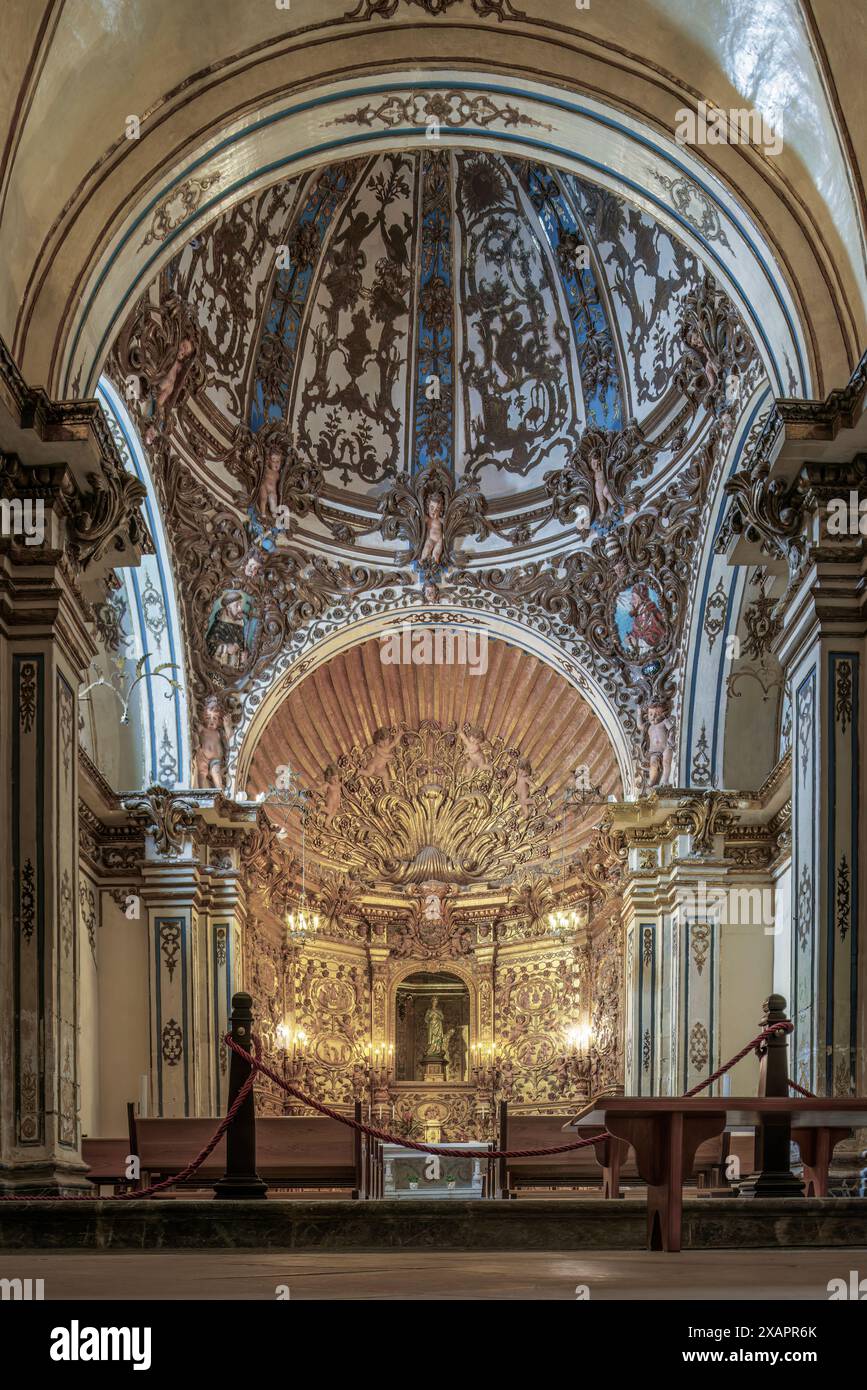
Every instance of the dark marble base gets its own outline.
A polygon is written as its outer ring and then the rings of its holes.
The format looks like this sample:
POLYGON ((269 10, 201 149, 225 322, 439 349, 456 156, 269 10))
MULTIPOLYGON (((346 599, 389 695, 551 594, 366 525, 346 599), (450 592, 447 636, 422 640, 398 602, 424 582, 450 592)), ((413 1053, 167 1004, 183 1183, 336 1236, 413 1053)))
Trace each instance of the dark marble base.
MULTIPOLYGON (((257 1249, 373 1251, 391 1249, 582 1251, 645 1249, 646 1212, 643 1200, 608 1202, 597 1199, 538 1199, 497 1202, 456 1200, 436 1203, 408 1200, 371 1202, 290 1200, 208 1202, 178 1199, 133 1201, 0 1202, 0 1249, 257 1249)), ((867 1201, 837 1199, 791 1200, 698 1199, 684 1202, 683 1249, 740 1248, 854 1247, 867 1245, 867 1201)))

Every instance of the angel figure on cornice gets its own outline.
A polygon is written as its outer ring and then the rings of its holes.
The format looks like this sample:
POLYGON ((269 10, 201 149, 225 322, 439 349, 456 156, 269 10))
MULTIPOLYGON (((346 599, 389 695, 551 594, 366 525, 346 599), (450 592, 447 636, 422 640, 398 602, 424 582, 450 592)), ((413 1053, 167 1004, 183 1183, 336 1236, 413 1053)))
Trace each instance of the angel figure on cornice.
POLYGON ((472 535, 479 543, 493 530, 486 516, 487 503, 476 480, 464 477, 457 485, 452 475, 439 461, 435 461, 414 476, 403 474, 388 489, 380 503, 380 532, 385 540, 406 539, 411 547, 404 559, 418 575, 423 586, 436 586, 446 568, 461 565, 462 559, 455 551, 459 539, 472 535))
POLYGON ((620 431, 586 429, 566 468, 546 473, 543 481, 551 501, 548 515, 563 523, 574 522, 580 538, 605 534, 626 517, 636 479, 648 477, 652 470, 653 456, 639 426, 633 422, 620 431))

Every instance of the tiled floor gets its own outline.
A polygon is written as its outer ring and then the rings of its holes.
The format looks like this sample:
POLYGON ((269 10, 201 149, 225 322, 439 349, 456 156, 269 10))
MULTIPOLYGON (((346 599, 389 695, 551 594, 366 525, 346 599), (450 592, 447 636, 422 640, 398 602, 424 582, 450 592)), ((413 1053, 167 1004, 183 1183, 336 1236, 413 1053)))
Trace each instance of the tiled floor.
POLYGON ((867 1249, 793 1251, 701 1251, 671 1255, 627 1252, 559 1254, 527 1253, 394 1252, 359 1254, 228 1251, 61 1252, 24 1254, 0 1252, 0 1278, 43 1278, 46 1299, 146 1298, 275 1299, 278 1286, 288 1286, 290 1299, 411 1300, 575 1300, 578 1286, 586 1286, 590 1299, 754 1299, 827 1300, 827 1281, 859 1270, 859 1278, 867 1277, 867 1249))

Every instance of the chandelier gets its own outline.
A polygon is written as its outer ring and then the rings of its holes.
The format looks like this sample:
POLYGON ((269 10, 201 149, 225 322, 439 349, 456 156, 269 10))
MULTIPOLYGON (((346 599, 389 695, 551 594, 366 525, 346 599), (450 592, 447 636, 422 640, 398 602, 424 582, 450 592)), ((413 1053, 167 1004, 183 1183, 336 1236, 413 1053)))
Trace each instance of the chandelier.
POLYGON ((558 909, 549 913, 547 920, 550 932, 562 940, 574 935, 586 920, 585 916, 574 909, 558 909))
POLYGON ((305 892, 302 890, 297 908, 288 911, 286 915, 287 932, 290 943, 296 942, 301 943, 305 941, 307 936, 318 931, 320 924, 320 916, 308 906, 305 892))

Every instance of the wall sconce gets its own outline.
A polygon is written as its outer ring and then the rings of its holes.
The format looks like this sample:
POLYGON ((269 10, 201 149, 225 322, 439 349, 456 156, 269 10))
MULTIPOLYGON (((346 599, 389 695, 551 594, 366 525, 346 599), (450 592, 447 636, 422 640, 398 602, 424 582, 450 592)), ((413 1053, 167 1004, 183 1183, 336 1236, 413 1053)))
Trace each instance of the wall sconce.
POLYGON ((565 1037, 566 1047, 560 1068, 560 1074, 564 1082, 577 1091, 580 1096, 589 1096, 590 1086, 592 1031, 588 1022, 571 1026, 566 1031, 565 1037))
POLYGON ((585 1056, 589 1055, 591 1047, 592 1030, 588 1023, 574 1025, 567 1029, 566 1034, 567 1047, 573 1053, 585 1056))
POLYGON ((373 1084, 376 1089, 381 1089, 387 1086, 393 1067, 394 1044, 378 1043, 369 1047, 370 1063, 370 1070, 373 1084))
POLYGON ((293 1063, 303 1058, 308 1040, 308 1036, 304 1030, 299 1028, 293 1028, 286 1024, 277 1025, 276 1033, 281 1049, 293 1063))

